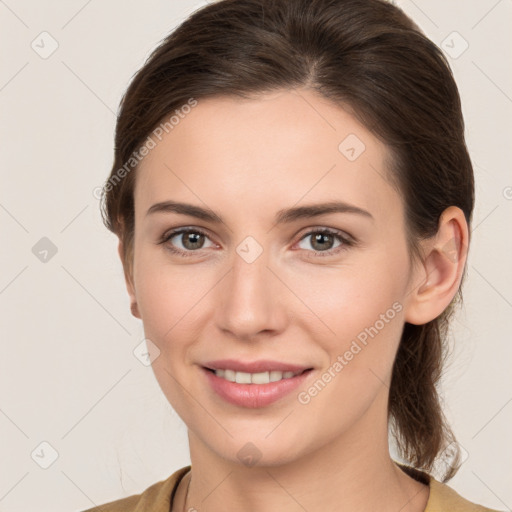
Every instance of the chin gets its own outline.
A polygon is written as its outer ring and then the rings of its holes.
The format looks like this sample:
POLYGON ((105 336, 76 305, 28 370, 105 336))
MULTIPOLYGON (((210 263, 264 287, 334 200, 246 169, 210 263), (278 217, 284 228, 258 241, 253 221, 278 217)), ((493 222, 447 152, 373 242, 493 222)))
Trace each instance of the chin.
POLYGON ((212 446, 210 438, 210 446, 220 457, 232 463, 245 467, 253 468, 257 467, 261 468, 282 466, 293 462, 301 457, 301 453, 297 451, 299 440, 296 441, 288 435, 284 435, 280 436, 276 435, 274 439, 265 439, 260 430, 259 435, 243 437, 238 435, 227 442, 223 439, 217 446, 212 446))

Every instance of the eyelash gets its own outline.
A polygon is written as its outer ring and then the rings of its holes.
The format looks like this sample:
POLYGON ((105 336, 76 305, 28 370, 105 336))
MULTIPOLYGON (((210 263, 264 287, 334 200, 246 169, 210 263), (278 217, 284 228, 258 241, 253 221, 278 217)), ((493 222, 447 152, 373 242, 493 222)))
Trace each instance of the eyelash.
MULTIPOLYGON (((343 232, 329 228, 320 228, 316 229, 313 229, 302 236, 298 242, 300 242, 309 236, 316 234, 326 234, 335 236, 341 243, 341 245, 333 249, 322 251, 306 251, 314 254, 307 257, 314 257, 312 258, 332 256, 357 244, 354 239, 347 237, 343 232)), ((179 228, 166 233, 162 237, 158 244, 164 244, 177 235, 187 233, 199 233, 209 238, 208 234, 201 229, 188 227, 190 228, 179 228)), ((169 244, 165 247, 173 253, 183 257, 189 257, 200 251, 202 249, 184 251, 169 244)))

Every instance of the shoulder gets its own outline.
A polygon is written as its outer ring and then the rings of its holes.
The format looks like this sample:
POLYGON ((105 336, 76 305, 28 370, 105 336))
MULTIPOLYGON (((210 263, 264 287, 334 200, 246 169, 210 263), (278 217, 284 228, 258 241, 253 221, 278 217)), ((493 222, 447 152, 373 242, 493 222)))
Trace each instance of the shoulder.
POLYGON ((472 502, 464 498, 456 491, 446 484, 437 480, 430 474, 408 465, 395 461, 399 468, 413 478, 429 486, 429 497, 424 512, 503 512, 501 511, 485 507, 472 502))
POLYGON ((448 485, 437 480, 430 474, 412 467, 395 461, 398 466, 406 473, 413 478, 429 486, 429 497, 424 512, 503 512, 494 509, 490 509, 478 504, 472 502, 464 498, 448 485))
POLYGON ((139 494, 133 495, 90 508, 81 512, 145 512, 149 510, 153 512, 169 512, 170 505, 175 492, 181 478, 190 470, 190 466, 186 466, 176 471, 166 479, 158 482, 152 485, 139 494))
POLYGON ((430 477, 430 495, 425 512, 500 512, 494 509, 490 509, 478 504, 469 501, 461 496, 451 487, 430 477))

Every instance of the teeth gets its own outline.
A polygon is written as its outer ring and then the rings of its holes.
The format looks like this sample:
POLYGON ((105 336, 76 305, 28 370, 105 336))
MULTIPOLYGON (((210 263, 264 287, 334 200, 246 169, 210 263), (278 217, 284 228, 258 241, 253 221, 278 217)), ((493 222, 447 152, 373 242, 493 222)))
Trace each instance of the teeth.
POLYGON ((246 375, 251 375, 251 383, 256 384, 266 384, 270 382, 269 373, 270 372, 263 372, 259 373, 249 374, 246 375))
POLYGON ((283 377, 283 373, 279 371, 270 371, 269 374, 269 378, 270 382, 273 382, 281 380, 283 377))
POLYGON ((235 382, 236 378, 236 372, 231 370, 224 370, 224 378, 229 381, 234 382, 235 382))
POLYGON ((236 372, 235 381, 240 384, 250 384, 251 382, 251 374, 243 372, 236 372))
POLYGON ((215 371, 216 376, 223 378, 231 382, 234 382, 242 384, 265 384, 291 378, 303 372, 297 372, 297 373, 290 371, 283 372, 279 371, 275 371, 255 373, 239 372, 228 369, 219 369, 215 371))

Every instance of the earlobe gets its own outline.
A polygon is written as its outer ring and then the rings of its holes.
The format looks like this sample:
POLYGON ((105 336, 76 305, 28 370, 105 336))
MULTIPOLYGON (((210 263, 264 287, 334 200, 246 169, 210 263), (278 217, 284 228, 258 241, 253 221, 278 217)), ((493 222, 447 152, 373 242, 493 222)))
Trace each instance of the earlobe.
POLYGON ((132 302, 131 301, 130 307, 132 315, 136 317, 137 318, 141 319, 141 317, 140 313, 138 309, 138 306, 136 301, 132 302))
POLYGON ((130 299, 130 307, 132 315, 141 320, 141 316, 139 311, 136 297, 135 288, 133 282, 132 273, 128 264, 125 260, 123 242, 119 238, 118 249, 118 253, 122 263, 125 279, 127 289, 130 299))
POLYGON ((427 323, 440 315, 449 305, 459 288, 466 260, 469 235, 467 224, 464 214, 460 208, 452 206, 445 210, 441 216, 437 234, 430 239, 423 242, 424 255, 423 264, 417 267, 415 279, 416 285, 410 292, 405 314, 405 321, 412 324, 421 325, 427 323))

